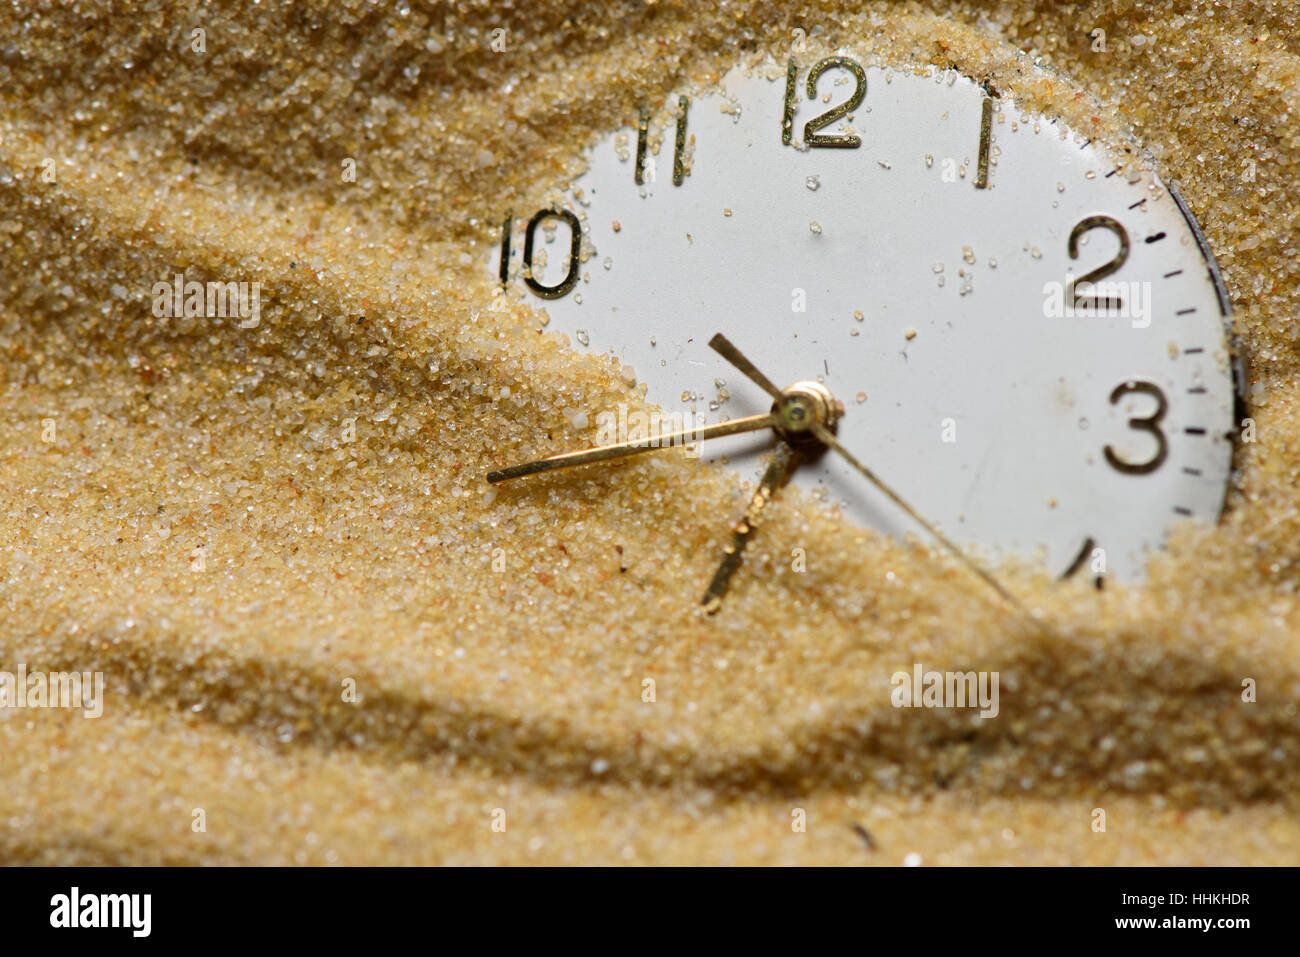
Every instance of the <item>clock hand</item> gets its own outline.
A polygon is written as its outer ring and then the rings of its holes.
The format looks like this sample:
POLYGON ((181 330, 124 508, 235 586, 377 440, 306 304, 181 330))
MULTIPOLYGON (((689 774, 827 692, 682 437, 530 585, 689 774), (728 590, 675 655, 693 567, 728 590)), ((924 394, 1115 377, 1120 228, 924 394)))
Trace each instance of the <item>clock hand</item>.
POLYGON ((759 386, 773 398, 779 402, 785 398, 785 394, 768 379, 721 333, 717 333, 710 340, 708 344, 734 366, 759 386))
POLYGON ((765 471, 753 496, 742 517, 733 527, 731 543, 724 549, 724 556, 707 589, 702 601, 708 614, 714 614, 719 610, 731 578, 740 565, 743 551, 760 520, 765 507, 777 490, 787 482, 798 463, 799 453, 786 441, 778 441, 773 459, 765 471))
POLYGON ((776 414, 770 413, 749 416, 696 429, 687 429, 655 437, 653 446, 650 439, 637 439, 615 444, 566 453, 489 472, 486 477, 488 482, 494 484, 533 474, 627 456, 669 447, 679 439, 685 439, 691 442, 774 427, 778 422, 776 414))
POLYGON ((948 538, 935 526, 924 518, 869 468, 845 448, 828 428, 815 421, 810 424, 810 429, 819 441, 840 454, 867 479, 928 532, 973 572, 990 586, 1004 599, 1032 619, 1033 617, 1023 605, 991 575, 948 538))

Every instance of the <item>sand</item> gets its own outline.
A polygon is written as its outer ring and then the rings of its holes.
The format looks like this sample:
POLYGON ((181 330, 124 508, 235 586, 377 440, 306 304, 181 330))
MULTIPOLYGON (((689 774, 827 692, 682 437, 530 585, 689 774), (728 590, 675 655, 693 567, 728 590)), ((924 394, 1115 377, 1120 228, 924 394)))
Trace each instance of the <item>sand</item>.
POLYGON ((1294 863, 1299 860, 1300 698, 1300 352, 1296 197, 1300 166, 1300 50, 1292 15, 1264 3, 1097 3, 1086 12, 1044 1, 1032 4, 673 4, 264 4, 227 13, 176 3, 142 14, 99 3, 0 16, 0 556, 0 669, 104 671, 104 716, 50 709, 0 710, 0 861, 8 863, 923 863, 1294 863), (797 26, 817 45, 851 41, 883 62, 952 65, 1011 87, 1034 59, 1070 78, 1021 93, 1101 132, 1131 127, 1193 208, 1216 254, 1234 305, 1257 441, 1242 445, 1227 510, 1218 528, 1182 528, 1139 587, 1094 589, 1007 569, 1001 574, 1045 626, 1028 623, 949 558, 848 525, 790 488, 775 501, 721 614, 707 618, 697 604, 746 495, 733 478, 675 453, 490 489, 487 470, 590 442, 563 411, 641 401, 612 365, 574 355, 527 303, 497 296, 483 263, 507 208, 531 208, 580 168, 581 150, 649 98, 706 82, 740 60, 783 55, 797 26), (999 671, 1000 715, 891 707, 889 676, 918 662, 928 669, 999 671), (263 282, 261 322, 153 317, 151 286, 184 269, 187 279, 263 282), (1108 51, 1092 53, 1087 33, 1106 28, 1108 51), (792 548, 807 550, 807 573, 790 572, 792 548))

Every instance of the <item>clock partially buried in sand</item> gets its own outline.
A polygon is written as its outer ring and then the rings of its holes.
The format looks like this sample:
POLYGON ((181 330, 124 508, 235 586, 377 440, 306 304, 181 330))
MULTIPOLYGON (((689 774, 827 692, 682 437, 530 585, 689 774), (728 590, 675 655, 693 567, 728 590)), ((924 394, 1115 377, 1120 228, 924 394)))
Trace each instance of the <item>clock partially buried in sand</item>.
POLYGON ((1211 253, 1180 195, 1151 171, 1136 143, 1085 137, 1065 120, 1018 105, 1017 92, 950 70, 907 71, 868 65, 845 53, 731 70, 718 83, 617 118, 587 155, 587 171, 540 209, 506 219, 493 260, 504 294, 531 297, 580 350, 615 356, 665 414, 635 423, 609 409, 595 415, 596 446, 496 470, 493 483, 682 443, 758 482, 703 601, 717 609, 766 504, 788 480, 800 484, 850 519, 895 535, 925 529, 1000 591, 988 568, 1011 557, 1057 575, 1140 577, 1148 554, 1181 520, 1217 521, 1231 470, 1237 401, 1227 302, 1211 253))

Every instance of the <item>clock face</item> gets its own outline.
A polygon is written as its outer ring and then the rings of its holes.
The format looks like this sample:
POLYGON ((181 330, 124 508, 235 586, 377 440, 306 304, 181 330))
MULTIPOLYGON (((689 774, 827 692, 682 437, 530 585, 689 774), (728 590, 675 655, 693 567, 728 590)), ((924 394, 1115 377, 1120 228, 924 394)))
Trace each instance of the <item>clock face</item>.
MULTIPOLYGON (((994 91, 954 72, 912 73, 863 66, 847 55, 748 73, 736 68, 714 89, 676 98, 604 137, 589 154, 589 169, 549 208, 508 220, 492 263, 507 289, 531 298, 580 351, 610 354, 641 382, 671 423, 717 422, 767 411, 772 399, 707 347, 711 334, 721 330, 781 388, 803 379, 820 383, 845 405, 837 437, 950 537, 988 558, 1022 557, 1053 573, 1136 575, 1176 521, 1218 519, 1231 465, 1234 394, 1223 297, 1199 232, 1175 195, 1128 152, 1086 140, 1055 119, 1022 112, 1012 90, 994 91)), ((865 526, 900 535, 918 530, 909 518, 838 456, 824 455, 798 469, 793 481, 865 526)), ((705 443, 703 456, 755 477, 772 445, 771 432, 727 437, 705 443)), ((594 410, 603 423, 614 423, 617 410, 594 410)))

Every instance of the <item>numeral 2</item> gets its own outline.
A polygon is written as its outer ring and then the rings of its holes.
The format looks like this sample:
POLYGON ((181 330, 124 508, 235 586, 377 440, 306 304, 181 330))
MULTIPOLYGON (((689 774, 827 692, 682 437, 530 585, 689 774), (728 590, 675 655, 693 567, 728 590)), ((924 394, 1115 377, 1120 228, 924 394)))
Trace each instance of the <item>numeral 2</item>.
POLYGON ((1119 270, 1128 258, 1130 246, 1126 230, 1116 219, 1105 215, 1095 215, 1083 219, 1072 229, 1068 241, 1068 252, 1071 259, 1077 259, 1079 238, 1092 229, 1108 229, 1119 239, 1119 249, 1114 258, 1108 262, 1074 280, 1070 287, 1075 308, 1122 308, 1122 298, 1100 298, 1093 294, 1080 294, 1077 287, 1081 284, 1094 284, 1099 280, 1119 270))

